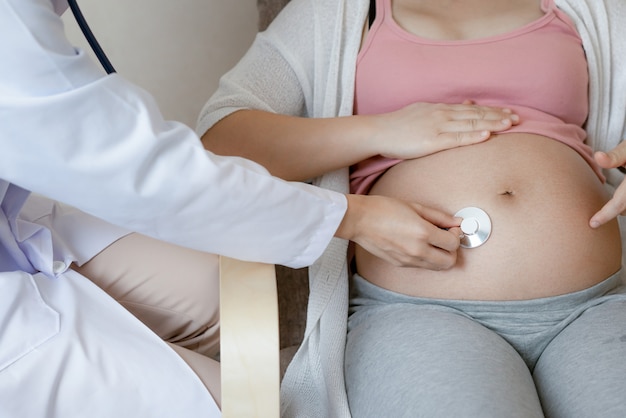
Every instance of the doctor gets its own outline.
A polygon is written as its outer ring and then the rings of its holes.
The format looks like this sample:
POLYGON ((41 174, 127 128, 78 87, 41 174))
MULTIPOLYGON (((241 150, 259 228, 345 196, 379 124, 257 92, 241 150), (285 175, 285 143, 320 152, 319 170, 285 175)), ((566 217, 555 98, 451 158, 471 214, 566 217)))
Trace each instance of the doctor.
MULTIPOLYGON (((199 251, 297 267, 313 263, 333 237, 350 239, 397 264, 445 269, 454 263, 459 242, 458 220, 438 211, 390 199, 362 196, 344 196, 306 185, 278 181, 259 166, 245 160, 219 157, 205 152, 193 131, 180 124, 164 121, 150 96, 118 75, 105 76, 99 66, 67 42, 59 15, 68 7, 64 0, 0 0, 0 417, 204 417, 218 416, 219 389, 206 390, 201 374, 216 372, 208 358, 194 370, 167 344, 116 301, 71 267, 95 261, 104 250, 113 248, 133 231, 199 251), (432 228, 430 222, 446 227, 451 230, 432 228)), ((130 253, 121 262, 136 261, 130 253)))

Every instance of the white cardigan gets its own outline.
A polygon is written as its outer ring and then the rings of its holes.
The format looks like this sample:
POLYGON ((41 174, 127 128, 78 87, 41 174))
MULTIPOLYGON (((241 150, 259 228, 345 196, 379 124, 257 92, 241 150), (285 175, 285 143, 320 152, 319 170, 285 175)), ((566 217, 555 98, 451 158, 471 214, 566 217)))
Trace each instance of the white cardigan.
MULTIPOLYGON (((264 33, 259 34, 253 45, 237 66, 222 78, 219 89, 206 105, 199 118, 199 131, 204 132, 217 121, 237 109, 252 108, 293 115, 319 118, 351 115, 353 111, 355 64, 361 40, 362 28, 368 12, 369 0, 292 0, 264 33)), ((348 299, 348 272, 346 260, 347 242, 335 239, 323 255, 310 269, 310 283, 311 289, 305 338, 288 369, 282 385, 281 400, 283 417, 350 417, 344 383, 343 360, 347 321, 348 299)), ((573 19, 582 37, 590 69, 590 113, 587 126, 589 144, 596 150, 611 150, 625 135, 626 89, 626 3, 622 0, 557 0, 557 5, 573 19)), ((314 180, 318 186, 348 193, 348 169, 342 169, 314 180)), ((617 186, 623 177, 616 169, 606 173, 609 185, 617 186)))

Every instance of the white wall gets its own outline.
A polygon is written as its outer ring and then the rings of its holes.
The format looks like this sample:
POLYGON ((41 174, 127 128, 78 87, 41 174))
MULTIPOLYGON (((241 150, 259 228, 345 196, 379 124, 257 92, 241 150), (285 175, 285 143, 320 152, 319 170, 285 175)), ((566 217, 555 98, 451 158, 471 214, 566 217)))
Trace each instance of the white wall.
MULTIPOLYGON (((154 95, 166 118, 181 121, 194 128, 201 108, 216 88, 220 76, 235 64, 249 46, 256 33, 258 14, 255 0, 79 0, 78 4, 91 28, 118 73, 146 89, 154 95)), ((66 31, 71 40, 83 49, 90 50, 69 10, 63 16, 66 26, 66 31)))

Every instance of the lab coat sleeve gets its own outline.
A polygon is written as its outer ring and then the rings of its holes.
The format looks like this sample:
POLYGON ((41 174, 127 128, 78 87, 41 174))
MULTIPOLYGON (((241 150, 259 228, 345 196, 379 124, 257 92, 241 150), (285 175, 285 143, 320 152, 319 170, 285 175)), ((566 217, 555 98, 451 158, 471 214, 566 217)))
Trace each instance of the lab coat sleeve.
POLYGON ((151 96, 118 75, 105 76, 86 55, 74 49, 64 37, 62 24, 49 0, 0 0, 0 128, 0 177, 24 188, 63 202, 117 225, 158 238, 197 249, 249 260, 269 262, 297 267, 310 264, 319 256, 334 234, 346 210, 345 196, 303 184, 284 182, 272 177, 259 165, 234 157, 220 157, 206 152, 193 130, 179 123, 164 121, 151 96))

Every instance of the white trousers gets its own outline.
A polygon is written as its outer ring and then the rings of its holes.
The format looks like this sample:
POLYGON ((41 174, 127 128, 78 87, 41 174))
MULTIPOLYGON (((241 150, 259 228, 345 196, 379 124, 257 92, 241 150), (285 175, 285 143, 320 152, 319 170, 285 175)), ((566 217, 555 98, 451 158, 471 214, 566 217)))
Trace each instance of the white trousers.
POLYGON ((171 347, 116 301, 88 279, 74 271, 69 270, 54 280, 41 274, 32 276, 22 272, 0 273, 0 315, 3 331, 0 343, 0 417, 6 417, 141 417, 220 417, 218 407, 199 377, 171 347))

